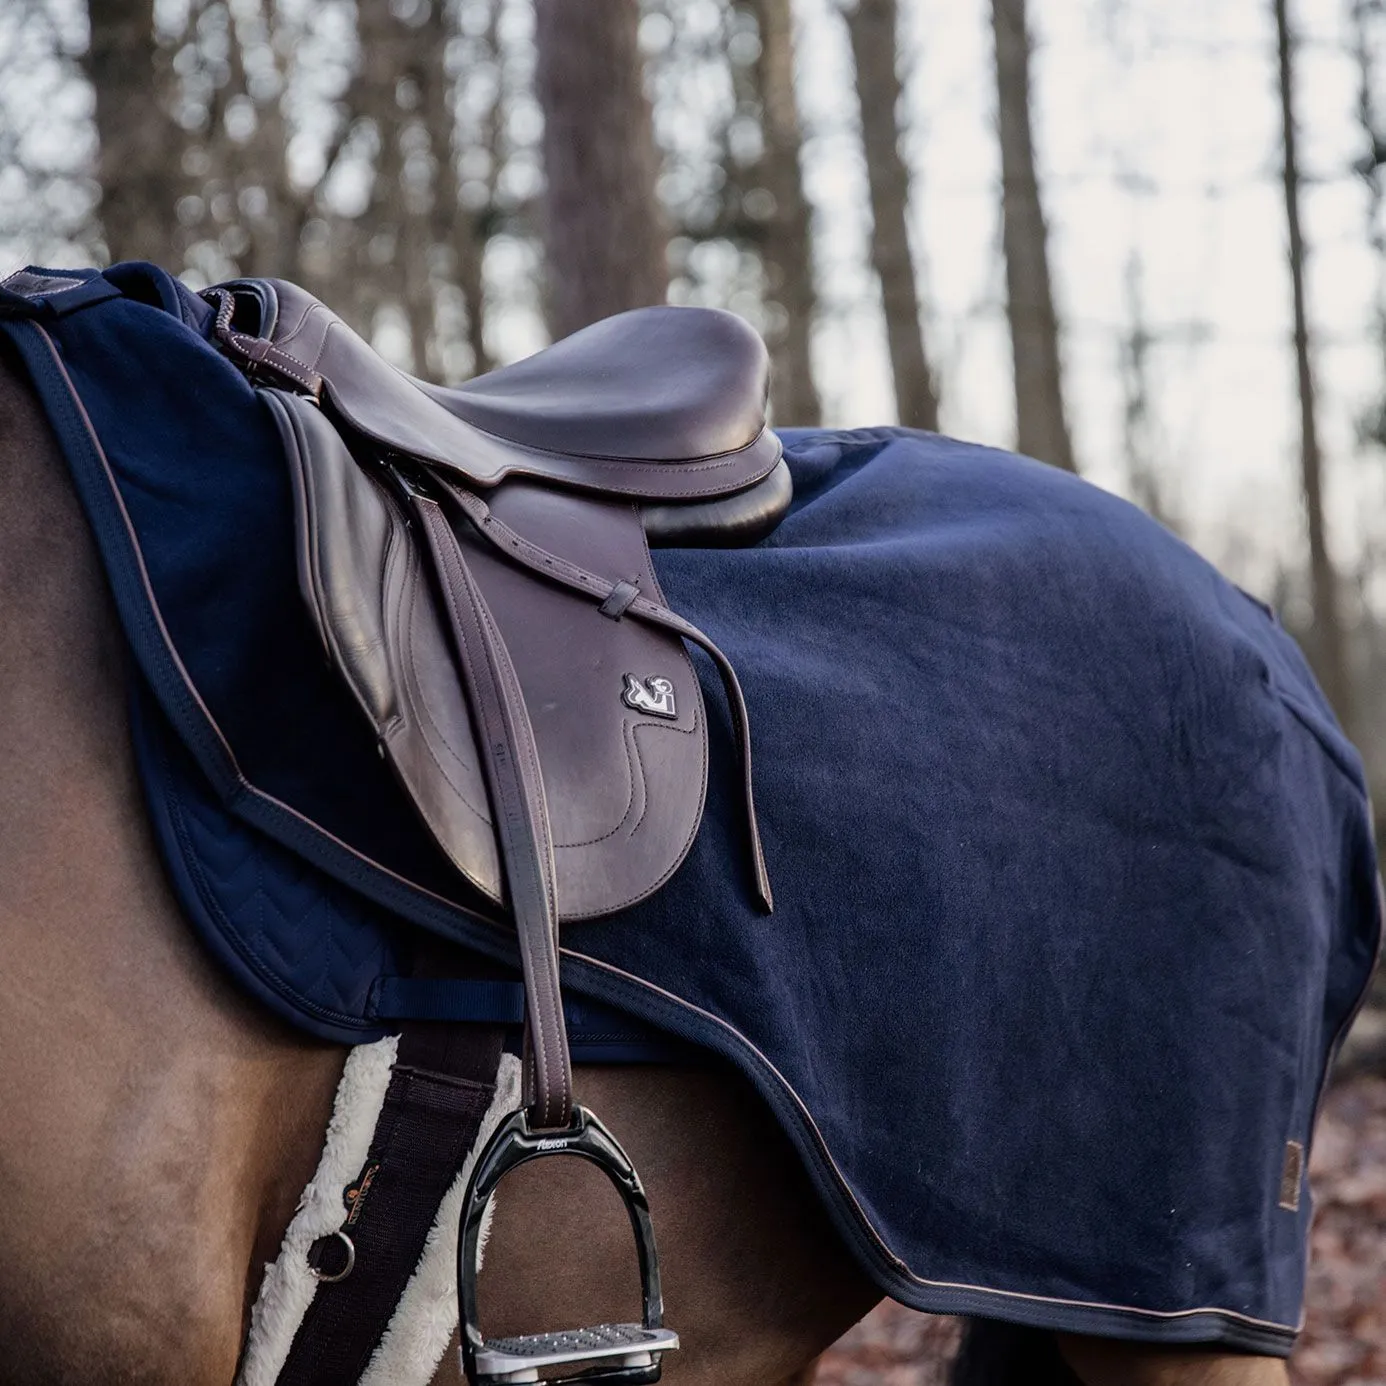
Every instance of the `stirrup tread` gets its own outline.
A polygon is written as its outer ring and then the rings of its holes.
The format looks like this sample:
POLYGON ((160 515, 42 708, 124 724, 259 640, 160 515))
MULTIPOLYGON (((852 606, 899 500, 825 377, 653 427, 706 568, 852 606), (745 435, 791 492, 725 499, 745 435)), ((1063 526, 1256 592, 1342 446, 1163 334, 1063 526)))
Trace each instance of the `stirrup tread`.
POLYGON ((477 1381, 492 1386, 516 1386, 541 1380, 540 1370, 592 1362, 593 1368, 558 1380, 658 1380, 659 1353, 678 1348, 678 1334, 663 1328, 648 1328, 636 1323, 606 1323, 590 1327, 487 1340, 476 1353, 477 1381))

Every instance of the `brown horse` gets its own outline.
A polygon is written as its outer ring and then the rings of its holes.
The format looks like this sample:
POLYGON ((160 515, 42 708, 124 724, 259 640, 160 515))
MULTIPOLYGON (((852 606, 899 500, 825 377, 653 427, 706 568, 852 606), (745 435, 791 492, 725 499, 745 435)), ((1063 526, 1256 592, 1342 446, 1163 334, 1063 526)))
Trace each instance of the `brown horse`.
MULTIPOLYGON (((124 718, 122 638, 65 467, 14 360, 0 354, 0 935, 4 956, 0 1017, 0 1369, 9 1385, 230 1386, 258 1285, 317 1160, 345 1051, 305 1040, 240 995, 201 952, 167 888, 143 814, 124 718)), ((880 1297, 830 1227, 790 1146, 747 1085, 722 1069, 639 1068, 580 1071, 577 1094, 619 1132, 646 1182, 659 1230, 668 1316, 685 1344, 665 1366, 674 1386, 754 1386, 811 1379, 813 1359, 880 1297)), ((628 1316, 638 1289, 625 1219, 600 1177, 574 1162, 547 1161, 506 1181, 481 1283, 486 1330, 518 1333, 628 1316)), ((1061 1351, 1083 1382, 1266 1386, 1287 1380, 1279 1362, 1065 1338, 1061 1351)), ((456 1382, 455 1353, 447 1354, 436 1381, 456 1382)))

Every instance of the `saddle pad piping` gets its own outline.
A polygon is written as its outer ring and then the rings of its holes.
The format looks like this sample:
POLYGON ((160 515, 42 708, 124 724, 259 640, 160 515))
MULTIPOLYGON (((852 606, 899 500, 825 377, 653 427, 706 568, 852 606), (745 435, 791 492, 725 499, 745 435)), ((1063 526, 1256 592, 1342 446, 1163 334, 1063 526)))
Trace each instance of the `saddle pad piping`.
POLYGON ((86 515, 106 565, 112 593, 136 659, 209 779, 228 802, 245 783, 229 746, 194 687, 165 627, 132 525, 103 448, 57 348, 49 334, 39 324, 0 322, 0 327, 18 347, 58 437, 86 515), (104 479, 108 496, 94 494, 98 476, 104 479), (118 519, 112 519, 106 501, 113 503, 118 519))
MULTIPOLYGON (((203 865, 203 856, 192 836, 187 807, 169 760, 169 742, 153 727, 158 715, 140 682, 132 681, 129 711, 132 739, 151 821, 176 895, 204 942, 256 997, 290 1022, 330 1041, 355 1045, 375 1040, 405 1021, 480 1022, 518 1028, 523 1019, 523 988, 518 981, 461 977, 405 975, 394 970, 404 961, 383 961, 365 996, 349 1010, 325 1006, 310 993, 295 986, 284 970, 265 963, 234 917, 228 917, 203 865)), ((569 994, 562 999, 571 1052, 578 1063, 697 1063, 702 1052, 610 1006, 569 994)), ((347 892, 330 878, 325 883, 331 891, 347 892)), ((277 849, 276 842, 266 841, 266 849, 277 849)))
POLYGON ((243 980, 260 1001, 299 1024, 304 1013, 317 1022, 316 1030, 326 1038, 353 1044, 379 1039, 388 1027, 338 1009, 325 1007, 290 986, 276 970, 265 965, 224 912, 214 889, 209 884, 201 858, 191 840, 184 807, 177 795, 167 791, 172 779, 165 748, 151 732, 145 692, 135 685, 128 700, 128 716, 146 809, 174 890, 186 912, 200 919, 199 935, 222 963, 243 980))

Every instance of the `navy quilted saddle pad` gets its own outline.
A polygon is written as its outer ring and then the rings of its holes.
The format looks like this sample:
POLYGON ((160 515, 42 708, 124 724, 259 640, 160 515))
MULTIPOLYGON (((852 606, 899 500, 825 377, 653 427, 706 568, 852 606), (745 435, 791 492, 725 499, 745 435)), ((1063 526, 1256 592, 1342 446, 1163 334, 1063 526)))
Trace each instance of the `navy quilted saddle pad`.
MULTIPOLYGON (((794 1143, 845 1241, 886 1292, 923 1310, 978 1313, 1081 1332, 1287 1352, 1299 1321, 1310 1205, 1301 1167, 1328 1061, 1369 977, 1381 929, 1363 772, 1294 645, 1270 614, 1131 506, 1073 477, 1010 455, 899 429, 784 433, 796 501, 771 538, 746 550, 659 549, 655 567, 670 604, 707 632, 737 667, 752 718, 760 819, 777 911, 759 913, 746 880, 736 757, 718 679, 700 664, 713 755, 704 825, 672 883, 636 909, 564 928, 564 990, 581 1006, 602 1004, 589 1032, 621 1044, 636 1021, 734 1063, 754 1083, 794 1143)), ((132 718, 151 809, 173 878, 212 950, 266 1003, 319 1036, 369 1039, 406 1015, 514 1014, 511 941, 418 831, 359 714, 324 663, 297 596, 287 476, 272 423, 241 376, 207 343, 207 306, 157 269, 125 266, 61 279, 47 303, 5 323, 54 425, 101 551, 139 675, 132 718), (410 952, 424 936, 453 942, 458 978, 422 983, 409 978, 410 952)))

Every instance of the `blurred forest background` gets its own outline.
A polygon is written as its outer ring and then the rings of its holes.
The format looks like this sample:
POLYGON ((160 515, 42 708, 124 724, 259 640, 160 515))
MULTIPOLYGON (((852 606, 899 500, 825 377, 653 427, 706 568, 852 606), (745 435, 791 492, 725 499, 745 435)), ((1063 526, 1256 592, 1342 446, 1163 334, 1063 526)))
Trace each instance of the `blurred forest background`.
MULTIPOLYGON (((1129 496, 1274 607, 1301 642, 1369 766, 1378 805, 1386 796, 1386 0, 1055 0, 1028 13, 1020 0, 144 0, 0 0, 0 262, 65 265, 146 257, 200 285, 239 273, 289 276, 330 302, 401 366, 449 382, 515 358, 606 313, 658 300, 726 306, 754 322, 773 349, 773 414, 780 424, 905 423, 1021 450, 1129 496)), ((1386 1055, 1386 1019, 1358 1027, 1386 1055)))
MULTIPOLYGON (((1024 451, 1130 497, 1280 612, 1367 759, 1377 804, 1386 810, 1386 0, 1048 0, 819 0, 0 0, 0 269, 150 258, 199 286, 237 273, 289 276, 326 299, 401 366, 449 382, 519 357, 603 314, 664 299, 732 308, 761 330, 773 350, 773 415, 780 425, 903 423, 1024 451)), ((1315 1285, 1297 1382, 1386 1382, 1386 992, 1379 980, 1316 1149, 1315 1285)), ((824 1364, 823 1383, 936 1381, 956 1328, 886 1307, 824 1364)))

